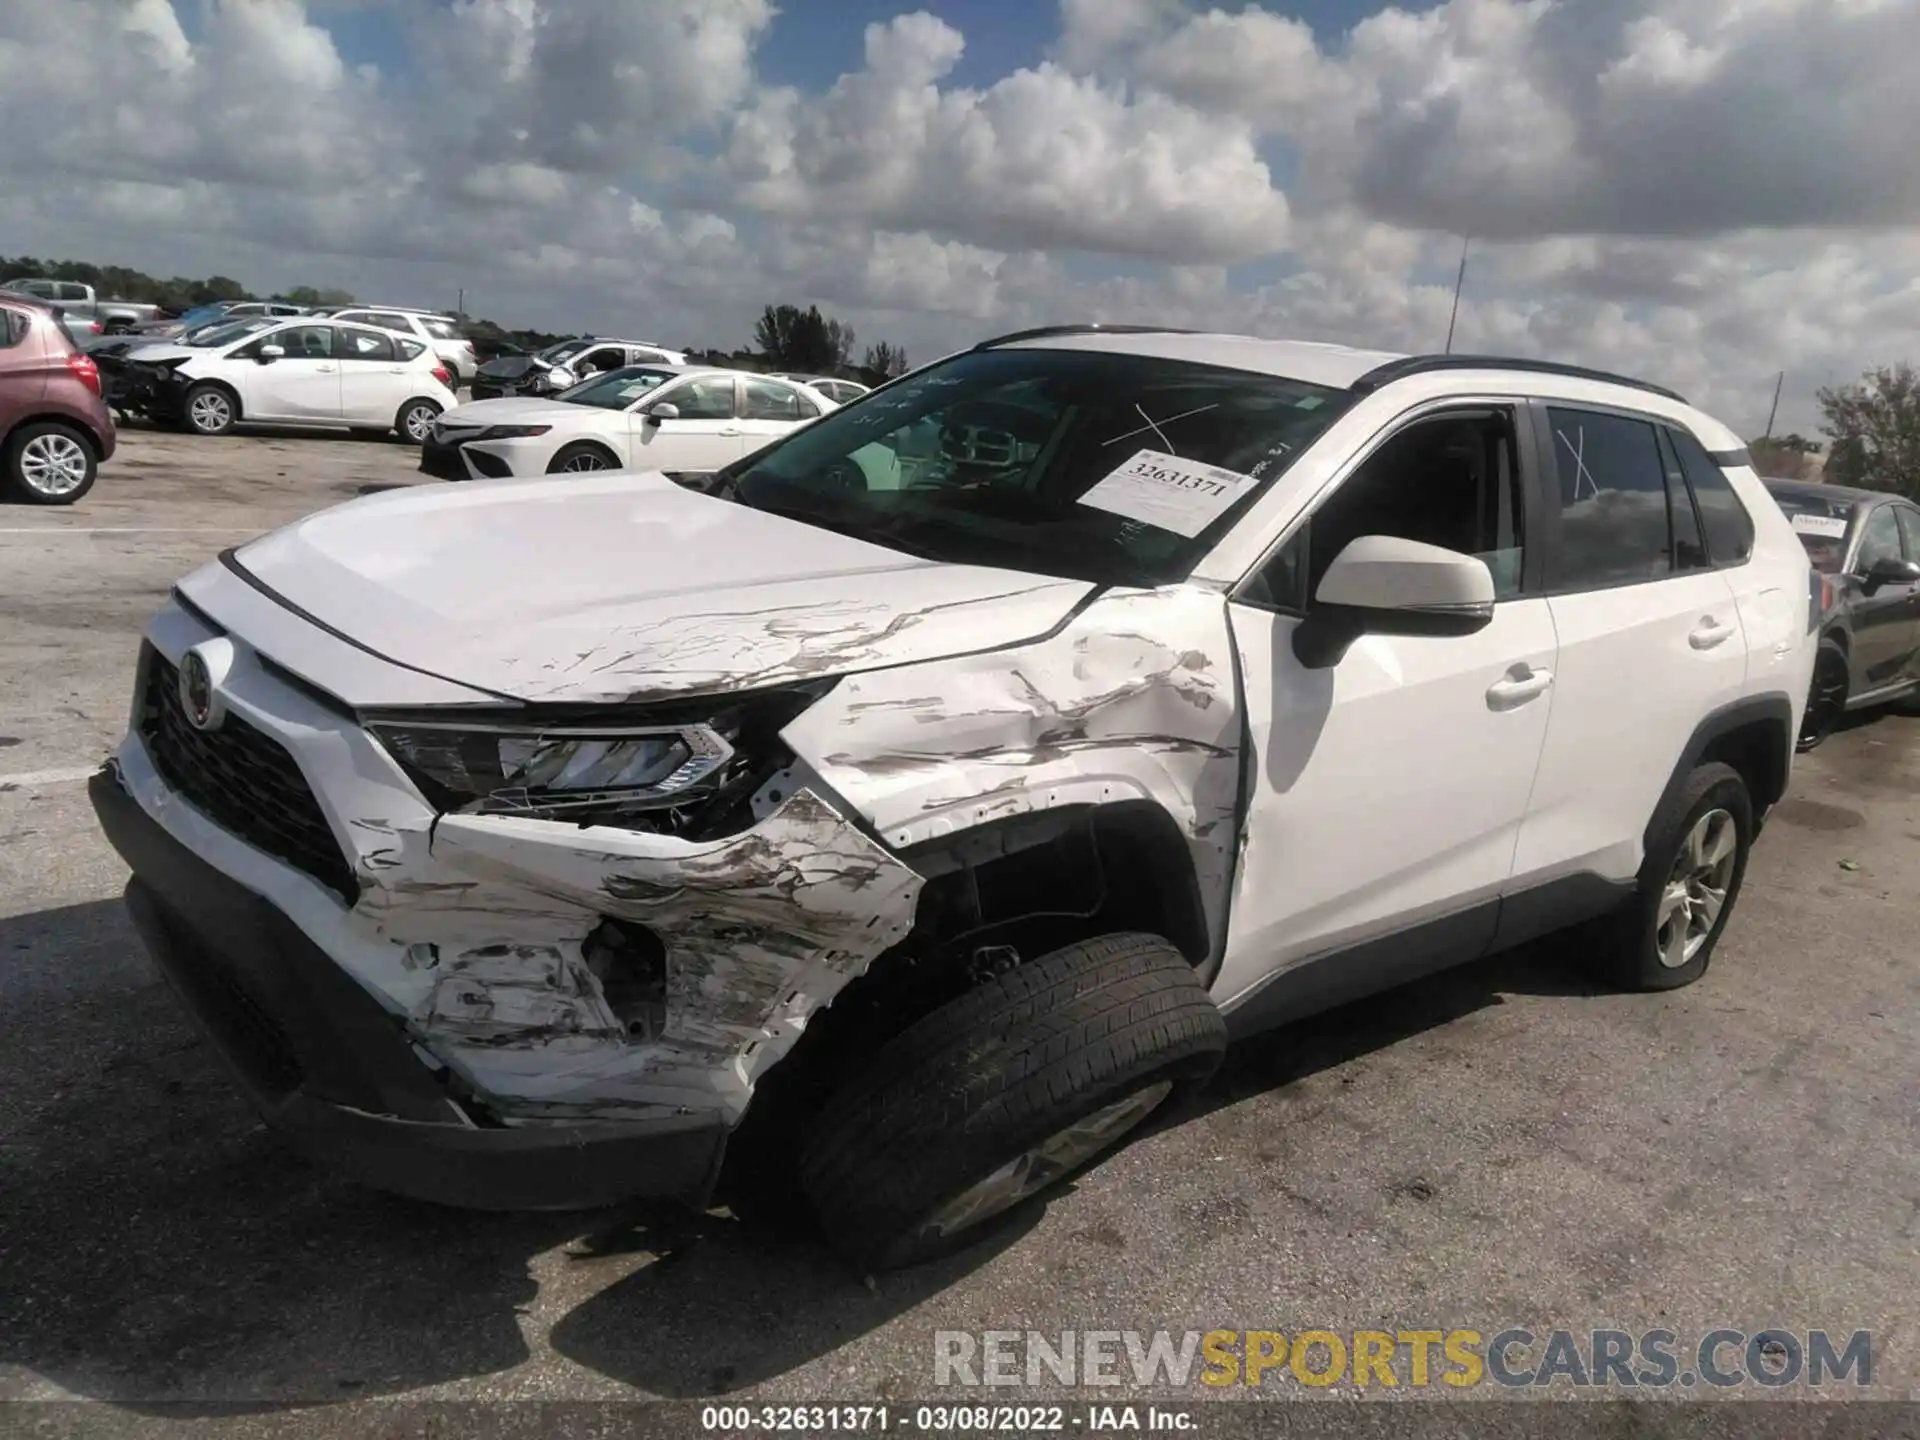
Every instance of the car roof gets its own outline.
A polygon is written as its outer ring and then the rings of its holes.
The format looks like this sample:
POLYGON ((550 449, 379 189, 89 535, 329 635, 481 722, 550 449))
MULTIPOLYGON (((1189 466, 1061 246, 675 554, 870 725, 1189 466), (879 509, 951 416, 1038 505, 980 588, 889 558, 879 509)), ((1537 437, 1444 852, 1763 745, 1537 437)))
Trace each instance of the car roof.
POLYGON ((1519 357, 1469 354, 1407 354, 1324 342, 1187 331, 1155 326, 1106 326, 1088 323, 1042 327, 984 341, 973 348, 1048 348, 1131 354, 1232 368, 1367 394, 1400 380, 1443 372, 1506 372, 1553 376, 1660 396, 1693 410, 1684 397, 1667 388, 1633 377, 1564 363, 1519 357))

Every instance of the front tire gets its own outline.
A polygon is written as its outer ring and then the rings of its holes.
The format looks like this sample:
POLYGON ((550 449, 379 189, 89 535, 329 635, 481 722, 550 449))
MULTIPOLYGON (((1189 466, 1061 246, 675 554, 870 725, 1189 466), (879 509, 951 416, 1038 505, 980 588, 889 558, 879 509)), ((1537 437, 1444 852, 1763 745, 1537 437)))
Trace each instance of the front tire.
POLYGON ((1117 934, 1076 943, 980 984, 902 1031, 822 1107, 801 1154, 800 1184, 831 1243, 852 1263, 869 1272, 916 1264, 969 1244, 1019 1205, 1108 1150, 1176 1094, 1197 1088, 1213 1074, 1227 1046, 1226 1024, 1183 955, 1157 935, 1117 934))
POLYGON ((195 433, 207 436, 223 436, 231 432, 238 419, 238 405, 232 393, 220 385, 204 382, 191 386, 185 397, 183 411, 186 426, 195 433))
POLYGON ((1819 644, 1808 699, 1795 749, 1802 754, 1811 750, 1828 738, 1845 712, 1850 680, 1850 668, 1846 651, 1833 639, 1823 639, 1819 644))
POLYGON ((548 463, 546 474, 585 473, 615 469, 618 465, 617 458, 601 446, 577 441, 564 447, 548 463))
POLYGON ((32 504, 53 506, 72 504, 91 490, 97 477, 97 459, 92 445, 80 432, 56 422, 41 422, 20 427, 8 440, 0 460, 0 474, 10 495, 32 504))
POLYGON ((1614 976, 1626 989, 1662 992, 1691 984, 1704 973, 1737 902, 1755 829, 1752 799, 1744 779, 1730 765, 1710 761, 1695 768, 1652 825, 1635 896, 1602 927, 1602 938, 1614 976))

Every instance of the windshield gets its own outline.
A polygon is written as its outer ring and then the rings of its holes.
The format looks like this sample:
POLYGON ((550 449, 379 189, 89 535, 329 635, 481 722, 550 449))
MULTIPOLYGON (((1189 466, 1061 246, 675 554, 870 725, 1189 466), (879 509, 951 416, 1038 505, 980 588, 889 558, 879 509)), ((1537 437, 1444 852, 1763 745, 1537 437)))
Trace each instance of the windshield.
POLYGON ((183 313, 176 323, 189 330, 213 323, 226 314, 226 307, 222 305, 204 305, 191 308, 183 313))
POLYGON ((677 376, 680 372, 644 367, 625 367, 594 376, 555 395, 555 400, 612 410, 623 410, 677 376))
POLYGON ((191 332, 183 337, 182 343, 196 347, 215 347, 231 343, 261 330, 271 328, 281 323, 279 319, 262 316, 253 316, 191 332))
POLYGON ((1286 470, 1349 402, 1347 393, 1274 376, 1153 357, 1090 352, 1005 349, 969 352, 851 402, 723 470, 717 489, 741 502, 930 559, 1022 569, 1103 583, 1154 585, 1182 580, 1254 498, 1286 470))
POLYGON ((1823 497, 1788 491, 1774 491, 1774 496, 1806 550, 1813 569, 1828 574, 1838 573, 1844 561, 1854 502, 1849 498, 1823 497))
POLYGON ((536 357, 555 365, 562 364, 567 360, 583 351, 591 342, 584 340, 573 340, 558 343, 538 352, 536 357))

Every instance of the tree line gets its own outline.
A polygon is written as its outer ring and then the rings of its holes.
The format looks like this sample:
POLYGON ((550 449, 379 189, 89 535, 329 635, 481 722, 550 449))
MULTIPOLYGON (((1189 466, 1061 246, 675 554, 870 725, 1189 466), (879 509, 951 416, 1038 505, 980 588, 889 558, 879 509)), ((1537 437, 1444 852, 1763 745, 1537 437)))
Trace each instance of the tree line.
POLYGON ((1920 501, 1920 376, 1908 362, 1869 368, 1856 383, 1821 388, 1815 393, 1827 446, 1797 433, 1751 441, 1749 447, 1756 469, 1763 475, 1785 479, 1809 480, 1900 493, 1920 501))

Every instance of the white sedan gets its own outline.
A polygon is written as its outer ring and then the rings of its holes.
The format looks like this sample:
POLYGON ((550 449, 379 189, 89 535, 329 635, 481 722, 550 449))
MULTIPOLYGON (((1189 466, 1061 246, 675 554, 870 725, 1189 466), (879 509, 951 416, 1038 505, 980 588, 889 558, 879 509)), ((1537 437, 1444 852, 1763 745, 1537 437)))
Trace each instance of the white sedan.
POLYGON ((194 335, 193 343, 142 344, 128 351, 116 367, 114 404, 207 435, 223 435, 243 421, 342 426, 371 434, 398 431, 404 439, 422 442, 435 418, 456 403, 449 370, 423 342, 373 327, 311 318, 274 322, 263 328, 258 317, 194 335))
POLYGON ((595 376, 550 398, 506 397, 474 401, 451 410, 435 422, 422 448, 421 471, 436 478, 458 480, 605 470, 710 470, 725 465, 837 407, 834 401, 804 385, 740 371, 671 365, 635 365, 595 376))

